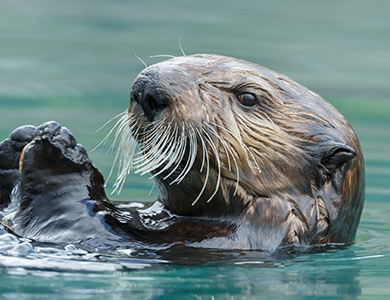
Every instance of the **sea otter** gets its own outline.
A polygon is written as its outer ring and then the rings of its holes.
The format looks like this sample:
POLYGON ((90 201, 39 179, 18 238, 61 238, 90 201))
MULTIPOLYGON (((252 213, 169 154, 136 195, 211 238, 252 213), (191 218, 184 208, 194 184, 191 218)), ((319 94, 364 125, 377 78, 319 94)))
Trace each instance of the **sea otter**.
POLYGON ((352 128, 336 109, 316 94, 285 76, 255 64, 230 57, 203 54, 173 58, 145 68, 136 78, 130 92, 130 106, 117 123, 119 146, 117 161, 121 169, 115 186, 120 189, 127 174, 133 169, 142 174, 151 173, 158 186, 159 197, 152 205, 141 207, 131 203, 119 205, 107 199, 103 186, 103 177, 90 160, 84 148, 78 144, 70 131, 56 122, 49 122, 37 127, 23 126, 15 130, 0 146, 0 159, 1 199, 4 207, 9 204, 11 189, 20 204, 11 221, 11 230, 21 236, 44 242, 67 242, 104 246, 126 245, 133 247, 184 245, 194 247, 260 250, 272 252, 283 247, 302 247, 331 244, 351 244, 354 240, 364 201, 364 160, 359 142, 352 128))

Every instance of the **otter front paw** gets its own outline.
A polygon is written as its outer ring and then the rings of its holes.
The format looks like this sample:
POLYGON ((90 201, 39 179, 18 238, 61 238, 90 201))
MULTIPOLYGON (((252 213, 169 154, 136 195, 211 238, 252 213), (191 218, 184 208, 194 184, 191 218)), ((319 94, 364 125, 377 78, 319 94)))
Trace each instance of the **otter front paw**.
POLYGON ((10 135, 9 137, 0 143, 0 208, 6 207, 10 201, 11 192, 15 185, 17 184, 19 176, 19 170, 18 172, 20 155, 23 148, 35 137, 36 131, 36 127, 29 125, 25 125, 15 129, 10 135))

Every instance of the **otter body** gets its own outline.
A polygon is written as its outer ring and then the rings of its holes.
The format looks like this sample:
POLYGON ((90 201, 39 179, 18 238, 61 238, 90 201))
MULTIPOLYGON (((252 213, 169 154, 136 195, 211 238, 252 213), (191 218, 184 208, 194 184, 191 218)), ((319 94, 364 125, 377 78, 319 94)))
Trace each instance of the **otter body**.
POLYGON ((272 252, 282 247, 333 244, 351 244, 354 240, 364 201, 364 161, 358 139, 348 122, 329 104, 319 96, 285 76, 246 61, 215 55, 195 55, 175 58, 150 66, 140 73, 132 86, 130 105, 117 124, 121 138, 119 156, 121 170, 116 184, 119 189, 127 173, 133 169, 142 174, 151 173, 159 189, 158 199, 149 207, 140 208, 133 204, 116 205, 109 201, 104 192, 102 175, 93 165, 83 147, 76 143, 70 131, 54 122, 45 123, 37 128, 26 126, 16 129, 9 138, 0 144, 0 194, 3 208, 8 205, 12 188, 18 186, 19 207, 13 219, 12 229, 19 235, 41 241, 78 243, 134 247, 138 245, 185 245, 197 247, 264 250, 272 252))

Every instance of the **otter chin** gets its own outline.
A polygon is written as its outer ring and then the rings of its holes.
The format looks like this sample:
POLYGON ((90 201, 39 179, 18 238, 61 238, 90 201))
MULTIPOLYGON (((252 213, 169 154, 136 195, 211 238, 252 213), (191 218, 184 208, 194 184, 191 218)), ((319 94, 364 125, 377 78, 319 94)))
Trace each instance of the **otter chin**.
MULTIPOLYGON (((128 173, 151 174, 158 187, 158 200, 149 206, 121 205, 110 202, 104 193, 102 176, 90 161, 83 147, 76 143, 70 131, 53 122, 41 125, 32 136, 22 151, 20 169, 19 198, 21 204, 14 220, 13 230, 20 235, 43 241, 55 236, 54 242, 71 242, 102 244, 128 245, 135 247, 139 245, 179 245, 195 247, 261 250, 273 252, 284 248, 336 244, 347 245, 353 243, 364 202, 364 161, 358 138, 349 124, 337 110, 318 95, 283 75, 252 63, 225 56, 201 54, 173 58, 147 67, 136 77, 130 92, 130 105, 117 122, 117 135, 120 139, 117 159, 120 170, 115 186, 120 190, 128 173), (38 170, 39 176, 25 176, 38 170), (45 181, 57 183, 45 187, 45 181), (56 217, 61 217, 61 224, 56 224, 56 217), (48 205, 50 209, 46 211, 42 208, 48 205), (59 189, 65 193, 55 193, 59 189)), ((15 151, 14 157, 20 157, 20 150, 15 151)), ((9 182, 3 194, 10 191, 9 182)))

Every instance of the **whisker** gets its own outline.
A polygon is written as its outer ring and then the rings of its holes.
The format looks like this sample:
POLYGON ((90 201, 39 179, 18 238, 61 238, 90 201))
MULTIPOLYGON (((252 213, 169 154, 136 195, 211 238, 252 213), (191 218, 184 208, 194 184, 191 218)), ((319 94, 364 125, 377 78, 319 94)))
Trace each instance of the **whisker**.
POLYGON ((202 144, 203 153, 205 158, 206 164, 206 174, 204 183, 202 188, 197 197, 191 204, 191 206, 193 206, 198 202, 206 187, 208 181, 209 175, 209 160, 208 153, 206 149, 205 142, 204 144, 203 138, 197 127, 195 127, 195 129, 197 133, 202 144))
POLYGON ((202 147, 202 163, 199 171, 202 172, 204 167, 206 163, 206 158, 205 160, 207 150, 205 146, 205 142, 204 144, 203 139, 201 135, 199 133, 199 138, 201 139, 202 145, 201 143, 202 147))
MULTIPOLYGON (((128 116, 124 116, 123 118, 118 125, 117 132, 115 133, 114 140, 109 149, 109 150, 113 150, 118 140, 121 142, 119 144, 123 146, 123 140, 122 136, 125 134, 127 129, 129 129, 128 132, 130 134, 130 138, 132 138, 131 133, 136 125, 136 119, 128 116)), ((125 144, 124 144, 125 146, 127 145, 125 144)))
POLYGON ((118 149, 108 179, 112 174, 115 165, 119 166, 117 179, 114 184, 114 192, 120 192, 123 187, 127 175, 134 169, 136 174, 143 175, 164 166, 149 178, 154 178, 169 169, 170 171, 162 180, 167 180, 184 161, 180 174, 173 179, 169 184, 180 184, 191 170, 198 154, 198 147, 201 146, 202 158, 200 172, 205 172, 204 183, 199 193, 191 205, 195 205, 204 193, 210 178, 210 154, 214 155, 216 162, 217 174, 215 189, 206 202, 209 203, 216 195, 220 187, 222 175, 222 165, 216 142, 217 140, 222 146, 227 158, 227 166, 230 172, 235 166, 236 174, 236 184, 234 196, 237 192, 240 178, 238 162, 233 152, 217 130, 222 129, 236 139, 245 150, 254 162, 259 172, 262 172, 253 153, 242 141, 238 140, 231 131, 213 122, 203 122, 204 127, 198 128, 192 125, 187 125, 182 121, 180 127, 172 120, 166 125, 166 118, 149 124, 144 124, 128 111, 124 111, 107 122, 102 128, 117 118, 119 119, 101 143, 106 141, 115 129, 114 145, 119 140, 118 149), (139 145, 137 141, 142 141, 139 145))
POLYGON ((203 124, 208 127, 210 131, 221 143, 225 150, 226 155, 227 153, 228 167, 229 172, 231 169, 231 165, 230 160, 227 149, 226 144, 226 142, 222 140, 218 133, 215 130, 215 129, 210 126, 207 122, 203 121, 203 124))
POLYGON ((152 193, 155 187, 156 183, 156 182, 154 179, 152 187, 148 194, 149 197, 152 193))
POLYGON ((140 168, 150 163, 156 156, 157 152, 157 158, 162 147, 160 147, 165 141, 168 135, 168 131, 164 130, 158 126, 157 126, 148 139, 144 138, 142 145, 141 143, 140 157, 137 158, 135 162, 137 170, 136 173, 141 172, 140 168))
MULTIPOLYGON (((173 154, 172 160, 174 164, 175 162, 176 164, 176 166, 172 169, 170 173, 164 177, 164 181, 165 180, 168 178, 176 171, 180 164, 181 158, 183 156, 183 152, 185 149, 185 139, 184 132, 182 131, 179 136, 178 129, 176 132, 176 148, 173 154)), ((171 185, 176 182, 177 177, 176 179, 175 179, 169 183, 171 185)))
POLYGON ((170 55, 162 54, 160 55, 153 55, 149 57, 151 58, 174 58, 177 56, 170 55))
POLYGON ((230 171, 231 169, 230 161, 229 156, 229 152, 234 162, 236 169, 236 185, 235 190, 233 194, 233 196, 235 196, 237 192, 240 179, 239 172, 239 170, 236 158, 235 157, 231 150, 227 145, 225 141, 221 138, 214 128, 213 128, 208 124, 205 122, 202 123, 204 124, 210 128, 211 133, 212 133, 219 139, 223 146, 225 150, 227 156, 229 169, 230 171))
POLYGON ((211 122, 209 123, 211 123, 215 126, 224 130, 227 132, 241 144, 248 152, 252 158, 260 174, 261 173, 262 173, 261 169, 258 164, 256 160, 255 161, 255 157, 250 149, 241 141, 237 139, 233 133, 229 130, 215 123, 211 122))
POLYGON ((250 149, 244 144, 242 144, 244 147, 248 152, 251 156, 257 168, 259 173, 261 174, 262 172, 255 158, 255 157, 250 149))
POLYGON ((105 144, 112 133, 120 123, 122 121, 122 117, 127 114, 128 111, 126 110, 122 112, 113 117, 97 130, 97 133, 114 120, 118 118, 120 118, 119 119, 113 127, 108 133, 91 151, 92 152, 94 151, 103 144, 105 144))
MULTIPOLYGON (((182 126, 180 140, 180 148, 178 154, 177 167, 178 167, 185 156, 185 153, 187 145, 187 138, 185 134, 185 131, 184 122, 182 122, 182 126)), ((177 185, 180 181, 181 175, 182 175, 184 170, 169 184, 172 185, 173 183, 177 183, 177 185)))
MULTIPOLYGON (((153 169, 149 170, 151 171, 154 170, 158 168, 165 163, 166 163, 175 147, 175 137, 169 129, 167 130, 168 134, 167 136, 164 140, 163 144, 167 144, 164 151, 163 149, 165 148, 157 149, 157 154, 154 163, 153 169)), ((160 171, 148 178, 150 179, 154 178, 160 174, 168 168, 172 162, 170 162, 163 167, 160 171)), ((170 126, 168 127, 171 127, 171 123, 170 126)))
POLYGON ((207 132, 203 127, 202 129, 203 132, 206 136, 206 140, 209 144, 213 151, 216 159, 217 161, 218 176, 215 190, 214 191, 214 192, 207 201, 207 203, 209 203, 215 195, 219 189, 221 177, 221 164, 220 160, 219 155, 216 148, 214 143, 211 138, 207 132))
POLYGON ((187 56, 186 55, 183 49, 182 44, 182 39, 180 34, 179 36, 179 47, 181 52, 183 56, 187 56))
MULTIPOLYGON (((176 151, 178 142, 177 131, 177 127, 175 123, 175 127, 171 135, 171 139, 170 143, 167 148, 167 152, 166 155, 168 162, 161 170, 149 178, 150 179, 151 179, 159 175, 172 166, 176 161, 176 151)), ((169 177, 172 172, 169 175, 164 178, 164 180, 168 177, 169 177)))
POLYGON ((177 183, 179 184, 185 177, 191 169, 193 165, 196 158, 197 150, 197 141, 192 125, 191 125, 188 132, 189 138, 189 150, 188 159, 186 164, 182 172, 177 178, 177 183))
MULTIPOLYGON (((141 173, 141 177, 142 176, 147 173, 158 167, 159 165, 165 161, 165 159, 162 154, 164 154, 162 152, 164 148, 163 146, 166 142, 169 137, 169 132, 165 130, 165 131, 162 132, 161 139, 159 136, 157 143, 153 145, 154 144, 150 144, 150 148, 148 149, 147 150, 147 154, 144 158, 144 162, 140 163, 137 167, 136 174, 141 173)), ((144 148, 143 151, 145 150, 144 148)))
MULTIPOLYGON (((120 158, 126 151, 123 150, 123 145, 121 146, 122 143, 125 138, 124 135, 128 136, 128 133, 124 132, 127 127, 129 116, 126 115, 128 114, 121 116, 121 118, 115 125, 111 130, 109 134, 117 127, 117 131, 114 137, 114 140, 109 150, 112 150, 118 139, 120 136, 124 137, 120 139, 121 142, 118 147, 111 169, 107 178, 106 183, 107 183, 109 179, 110 179, 117 162, 118 158, 121 160, 120 158)), ((131 145, 131 141, 132 137, 130 135, 130 142, 129 142, 131 145)), ((133 129, 129 129, 130 134, 132 130, 133 129)), ((128 144, 125 144, 126 147, 128 147, 128 144)), ((135 126, 135 124, 132 125, 135 126)), ((119 166, 120 168, 120 163, 119 166)), ((118 172, 119 174, 119 169, 118 172)))
POLYGON ((133 160, 138 144, 136 141, 141 124, 137 126, 137 123, 132 124, 131 126, 127 123, 128 119, 131 120, 135 118, 130 117, 127 119, 123 118, 122 122, 119 126, 114 140, 120 139, 117 153, 114 160, 113 166, 108 177, 109 179, 112 174, 115 165, 118 163, 119 167, 117 177, 114 183, 114 189, 112 192, 112 194, 116 192, 116 190, 119 194, 122 189, 125 182, 126 177, 130 172, 133 167, 133 160))
POLYGON ((135 159, 134 163, 136 164, 138 168, 142 166, 144 161, 145 160, 149 159, 149 157, 154 153, 150 152, 149 152, 151 148, 155 147, 156 143, 158 143, 161 139, 161 133, 163 130, 162 128, 163 124, 161 123, 162 124, 158 124, 154 127, 149 126, 149 128, 144 128, 141 139, 142 141, 139 153, 139 157, 135 159))
POLYGON ((137 54, 134 54, 137 59, 145 66, 146 69, 148 66, 137 54))

